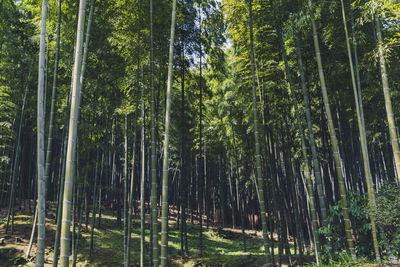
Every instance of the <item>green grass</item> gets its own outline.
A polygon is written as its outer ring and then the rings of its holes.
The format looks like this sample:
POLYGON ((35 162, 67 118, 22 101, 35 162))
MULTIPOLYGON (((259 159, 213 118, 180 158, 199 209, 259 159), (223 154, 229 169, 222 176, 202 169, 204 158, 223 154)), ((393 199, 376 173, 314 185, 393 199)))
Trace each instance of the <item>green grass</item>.
MULTIPOLYGON (((180 231, 176 227, 175 222, 170 219, 169 232, 169 245, 168 249, 169 257, 172 266, 238 266, 244 262, 257 262, 264 259, 262 241, 259 236, 246 233, 246 252, 243 251, 243 236, 238 230, 216 228, 210 227, 209 229, 203 228, 203 257, 199 258, 199 226, 187 223, 189 256, 183 260, 180 256, 180 231)), ((116 219, 108 214, 103 214, 101 229, 94 228, 94 254, 89 258, 90 230, 90 224, 87 234, 83 223, 78 249, 77 266, 123 266, 123 229, 117 225, 116 219)), ((24 259, 24 253, 28 245, 33 215, 19 214, 15 216, 14 226, 15 230, 14 235, 5 234, 5 220, 0 221, 0 236, 6 237, 5 244, 0 247, 2 252, 1 266, 15 266, 17 262, 22 266, 26 260, 27 266, 31 266, 34 259, 34 247, 30 258, 24 259)), ((54 216, 49 212, 46 222, 46 265, 51 266, 53 255, 53 246, 55 231, 55 223, 54 216)), ((140 226, 139 218, 135 218, 132 230, 131 249, 131 266, 139 266, 140 254, 140 226)), ((148 263, 149 239, 150 234, 147 228, 145 234, 145 262, 148 263)))
MULTIPOLYGON (((187 227, 187 236, 189 252, 189 256, 183 259, 180 255, 180 232, 177 228, 174 221, 170 219, 169 232, 169 254, 170 266, 246 266, 263 266, 265 259, 263 245, 260 232, 246 231, 245 237, 246 245, 246 251, 243 250, 243 236, 239 230, 211 227, 209 229, 203 228, 203 256, 199 256, 199 228, 197 224, 193 225, 188 222, 187 227)), ((81 236, 78 249, 77 266, 123 266, 123 229, 117 225, 116 219, 109 214, 103 214, 101 228, 94 228, 94 254, 89 258, 90 230, 90 224, 87 232, 83 232, 86 226, 82 225, 81 236)), ((5 244, 0 246, 0 266, 31 266, 34 259, 34 248, 30 258, 25 258, 24 254, 28 245, 33 215, 20 214, 15 216, 15 235, 5 234, 5 220, 0 221, 0 237, 5 239, 5 244)), ((135 218, 132 230, 131 249, 131 266, 139 266, 140 256, 140 223, 139 218, 135 218)), ((55 231, 55 217, 49 214, 46 224, 46 266, 51 266, 53 257, 53 246, 55 231)), ((340 261, 330 263, 324 267, 343 266, 373 266, 361 261, 354 261, 344 258, 340 261)), ((148 263, 149 241, 150 231, 146 229, 145 234, 145 262, 148 263)), ((312 267, 313 255, 305 255, 305 260, 312 267)), ((276 263, 278 260, 278 245, 276 241, 274 251, 276 263)), ((293 256, 294 252, 292 245, 290 249, 293 256)), ((146 227, 150 224, 146 220, 146 227)))
MULTIPOLYGON (((220 230, 213 228, 203 230, 203 259, 197 260, 199 253, 199 226, 188 224, 188 232, 187 237, 188 239, 189 257, 187 261, 194 263, 196 262, 204 264, 208 262, 212 262, 216 263, 216 257, 218 257, 218 261, 228 262, 242 256, 254 255, 263 257, 263 253, 262 242, 259 238, 247 236, 246 241, 247 252, 243 252, 243 240, 241 235, 235 233, 230 237, 233 239, 228 239, 221 236, 220 233, 230 232, 227 230, 220 230)), ((100 230, 96 229, 94 233, 94 256, 89 261, 89 242, 90 238, 89 233, 83 235, 84 241, 80 242, 80 254, 77 256, 80 261, 90 263, 91 266, 119 266, 123 265, 123 230, 115 225, 111 227, 108 225, 106 229, 104 228, 100 230)), ((172 226, 169 231, 169 242, 168 247, 169 257, 176 266, 184 263, 179 255, 180 253, 180 231, 172 226)), ((140 254, 140 228, 136 227, 132 229, 131 254, 131 259, 134 266, 139 266, 140 254)), ((146 248, 145 255, 145 262, 149 262, 148 255, 150 231, 146 228, 145 235, 146 248)), ((224 266, 222 264, 213 266, 224 266)), ((230 263, 228 266, 234 266, 230 263)))

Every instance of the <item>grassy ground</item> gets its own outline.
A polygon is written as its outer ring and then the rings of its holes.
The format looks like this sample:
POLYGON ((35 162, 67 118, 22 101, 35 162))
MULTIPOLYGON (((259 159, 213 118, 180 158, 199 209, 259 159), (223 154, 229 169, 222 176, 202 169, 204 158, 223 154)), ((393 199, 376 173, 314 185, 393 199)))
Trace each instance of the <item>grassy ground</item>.
MULTIPOLYGON (((180 233, 172 216, 170 221, 169 242, 169 250, 170 266, 263 266, 265 260, 260 232, 246 231, 245 237, 246 243, 246 252, 243 251, 243 236, 239 229, 209 227, 203 231, 203 256, 199 258, 199 226, 188 223, 188 244, 190 256, 184 259, 179 256, 180 248, 180 233)), ((90 228, 85 233, 85 224, 82 225, 82 231, 78 249, 77 266, 123 266, 123 230, 118 225, 116 219, 108 214, 102 215, 101 227, 94 230, 94 254, 89 258, 90 228)), ((33 246, 30 258, 25 256, 28 245, 33 217, 32 214, 20 213, 15 216, 14 234, 5 234, 5 219, 0 219, 0 266, 33 266, 35 251, 35 246, 33 246)), ((55 220, 53 212, 48 212, 46 224, 46 266, 52 266, 53 249, 55 230, 55 220)), ((140 226, 138 218, 135 218, 132 233, 131 258, 132 266, 139 266, 140 252, 140 226)), ((146 230, 146 249, 149 241, 149 230, 146 230)), ((310 264, 313 259, 309 254, 306 259, 310 264)), ((148 253, 144 262, 148 263, 148 253)), ((284 258, 282 266, 287 266, 284 258)), ((0 217, 5 218, 3 210, 0 217)), ((274 255, 278 254, 277 247, 274 255)), ((293 246, 290 253, 294 253, 293 246)))
MULTIPOLYGON (((189 257, 185 258, 180 257, 180 232, 176 224, 175 219, 172 215, 169 224, 169 257, 171 266, 262 266, 265 259, 260 232, 247 230, 245 234, 246 252, 243 251, 244 238, 239 229, 208 227, 203 227, 203 257, 199 257, 199 226, 188 223, 188 239, 189 257)), ((102 214, 101 227, 94 230, 94 251, 93 256, 89 258, 90 224, 86 233, 83 223, 78 249, 77 266, 123 266, 123 230, 117 223, 117 219, 109 214, 102 214)), ((32 266, 36 249, 35 244, 29 257, 25 257, 32 228, 33 215, 26 212, 17 212, 14 224, 14 233, 5 234, 5 211, 0 211, 0 266, 32 266)), ((54 211, 50 211, 47 215, 46 224, 46 266, 52 266, 54 239, 56 229, 54 211)), ((132 232, 131 261, 133 266, 139 266, 140 252, 140 219, 135 217, 132 232)), ((148 250, 149 232, 146 228, 146 253, 148 250)), ((146 264, 148 261, 148 253, 145 254, 146 264)), ((276 247, 275 254, 279 253, 276 247)), ((149 222, 147 217, 146 226, 149 222)))

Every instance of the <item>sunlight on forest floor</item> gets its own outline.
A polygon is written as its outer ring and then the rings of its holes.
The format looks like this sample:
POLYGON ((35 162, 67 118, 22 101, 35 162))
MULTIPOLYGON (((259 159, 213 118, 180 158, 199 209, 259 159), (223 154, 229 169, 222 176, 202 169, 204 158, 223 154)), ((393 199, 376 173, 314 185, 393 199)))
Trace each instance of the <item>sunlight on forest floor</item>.
MULTIPOLYGON (((180 232, 176 224, 175 218, 171 217, 170 221, 169 242, 169 254, 171 266, 262 266, 265 260, 262 244, 261 233, 253 230, 246 230, 246 252, 243 251, 243 236, 240 229, 210 227, 209 229, 203 228, 203 257, 199 257, 199 228, 197 224, 193 225, 188 222, 188 245, 190 257, 184 259, 179 256, 180 250, 180 232)), ((94 254, 90 259, 89 254, 90 228, 85 232, 86 225, 82 222, 82 234, 79 242, 77 262, 77 266, 123 266, 123 228, 118 225, 116 218, 104 213, 101 218, 101 229, 95 228, 94 235, 94 254)), ((35 245, 32 247, 31 256, 27 259, 25 255, 28 246, 33 218, 33 214, 19 214, 15 216, 14 229, 14 234, 5 235, 5 220, 0 218, 0 266, 32 266, 36 250, 35 245)), ((55 219, 54 212, 48 212, 46 226, 46 266, 52 266, 55 229, 55 219)), ((135 266, 139 266, 140 252, 140 218, 135 217, 132 232, 131 263, 135 266)), ((146 263, 148 260, 148 254, 149 230, 146 228, 146 263)), ((275 243, 275 260, 278 261, 278 247, 275 243)), ((305 260, 311 262, 313 258, 309 255, 305 255, 305 260)), ((291 253, 294 254, 294 249, 291 245, 291 253)), ((282 266, 287 266, 284 259, 282 266)), ((145 221, 147 226, 149 221, 145 221)), ((98 222, 96 219, 96 227, 98 222)))

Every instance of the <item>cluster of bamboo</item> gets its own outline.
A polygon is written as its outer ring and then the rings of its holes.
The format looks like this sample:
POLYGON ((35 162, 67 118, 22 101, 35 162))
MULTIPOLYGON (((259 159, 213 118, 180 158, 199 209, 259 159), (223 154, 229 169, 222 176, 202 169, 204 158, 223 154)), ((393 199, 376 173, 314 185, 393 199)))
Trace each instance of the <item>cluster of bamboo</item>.
MULTIPOLYGON (((352 257, 356 257, 347 203, 343 172, 338 143, 329 102, 316 25, 314 15, 314 7, 311 0, 307 0, 311 13, 311 21, 316 59, 321 89, 331 142, 332 150, 338 178, 341 201, 343 212, 346 237, 348 248, 352 257)), ((346 15, 343 0, 341 0, 341 5, 347 52, 351 74, 351 81, 355 99, 358 124, 367 189, 370 208, 376 209, 375 196, 368 153, 361 93, 360 77, 358 66, 357 43, 353 32, 353 51, 356 62, 356 69, 353 63, 350 42, 351 38, 348 33, 346 15)), ((253 34, 252 2, 249 0, 250 24, 251 71, 252 77, 253 101, 256 168, 262 225, 267 266, 272 266, 268 243, 267 223, 265 213, 262 170, 258 127, 256 91, 253 34)), ((296 35, 298 62, 300 70, 301 83, 304 100, 305 112, 314 167, 314 172, 322 218, 322 225, 327 225, 327 216, 326 205, 322 185, 322 179, 316 150, 306 86, 300 48, 300 43, 297 31, 296 35)), ((378 41, 378 46, 380 69, 385 100, 385 104, 395 164, 397 179, 400 183, 400 155, 398 140, 389 91, 389 85, 386 72, 385 59, 382 44, 382 38, 380 22, 377 15, 376 20, 376 30, 378 41)), ((298 118, 297 125, 300 135, 302 152, 304 159, 304 171, 307 181, 313 228, 315 246, 314 246, 316 261, 319 265, 319 255, 321 251, 321 244, 318 229, 317 213, 313 191, 313 184, 308 159, 303 127, 300 122, 302 118, 298 118)), ((282 36, 282 26, 278 21, 275 26, 278 33, 289 91, 294 103, 295 113, 299 117, 298 103, 293 93, 294 84, 286 53, 286 49, 282 36)), ((371 228, 373 244, 376 260, 381 261, 380 256, 374 215, 370 215, 371 228)), ((273 1, 270 1, 273 10, 273 1)))
MULTIPOLYGON (((64 143, 66 158, 61 184, 59 201, 53 266, 69 266, 71 251, 73 256, 73 266, 75 265, 79 238, 73 240, 71 249, 71 223, 74 180, 76 173, 76 158, 77 136, 81 95, 84 83, 91 27, 95 0, 90 0, 90 10, 85 34, 86 10, 87 0, 80 0, 70 100, 70 108, 68 128, 68 140, 64 143)), ((153 1, 150 0, 150 33, 151 115, 151 227, 152 249, 151 257, 153 266, 168 266, 168 192, 170 120, 173 79, 174 41, 175 34, 176 0, 173 0, 169 46, 168 77, 166 96, 165 125, 163 151, 163 165, 161 206, 161 241, 158 240, 160 231, 157 204, 156 139, 155 112, 153 32, 153 1)), ((60 24, 61 0, 58 0, 58 17, 55 62, 47 146, 45 148, 45 69, 47 0, 42 0, 37 105, 37 150, 38 201, 34 222, 37 227, 37 241, 36 266, 44 266, 45 252, 46 183, 49 178, 54 120, 60 38, 60 24)), ((313 229, 315 256, 318 264, 321 250, 321 241, 317 228, 327 224, 327 207, 322 186, 322 180, 313 132, 309 101, 302 63, 300 39, 296 28, 297 55, 311 151, 315 182, 311 174, 312 167, 308 161, 305 132, 300 117, 297 122, 304 162, 304 172, 307 182, 313 229), (322 224, 318 223, 313 187, 316 183, 322 224)), ((308 0, 308 4, 311 11, 311 22, 316 60, 325 112, 339 186, 347 244, 351 255, 355 258, 355 251, 347 203, 344 178, 338 143, 330 107, 312 1, 308 0)), ((353 37, 349 36, 343 0, 341 0, 342 13, 347 52, 351 74, 351 80, 356 107, 357 118, 369 204, 372 209, 376 208, 374 188, 369 160, 361 93, 360 76, 358 66, 357 43, 353 32, 353 37), (353 40, 353 53, 349 40, 353 40)), ((249 16, 251 75, 254 128, 256 177, 267 267, 272 265, 265 207, 264 181, 262 167, 257 101, 257 90, 255 72, 252 0, 249 0, 249 16)), ((397 180, 400 182, 400 152, 389 90, 384 51, 382 45, 381 24, 377 16, 376 23, 380 69, 397 180)), ((124 151, 125 155, 124 170, 124 259, 125 267, 130 265, 131 229, 134 181, 133 176, 128 186, 128 141, 125 133, 124 151)), ((277 32, 289 90, 297 116, 300 116, 297 100, 292 92, 295 85, 287 57, 285 44, 283 39, 281 22, 277 18, 275 26, 277 32)), ((141 201, 141 252, 140 265, 144 266, 144 252, 145 248, 144 235, 144 201, 141 201)), ((380 259, 375 218, 370 216, 373 243, 376 259, 380 259)), ((144 200, 145 163, 143 159, 142 164, 140 199, 144 200)), ((200 79, 200 147, 202 147, 202 87, 200 79)), ((15 190, 13 181, 10 195, 9 213, 13 204, 15 190)), ((142 156, 144 159, 144 120, 143 118, 141 136, 142 156)), ((144 119, 145 106, 142 89, 141 115, 144 119)), ((93 228, 92 226, 90 254, 93 250, 93 228)), ((137 68, 137 87, 139 88, 139 76, 141 71, 137 68)), ((200 242, 202 242, 202 222, 200 218, 200 242)), ((22 108, 23 115, 26 98, 26 88, 22 108)), ((127 116, 125 116, 125 132, 128 127, 127 116)), ((28 252, 29 256, 33 238, 33 232, 28 252)), ((93 196, 93 208, 96 209, 96 200, 93 196)), ((140 37, 137 51, 140 55, 140 37)), ((133 155, 132 166, 135 166, 135 156, 133 155)), ((97 179, 95 179, 94 192, 96 192, 97 179)), ((19 143, 21 129, 16 139, 19 143)), ((200 74, 202 62, 202 53, 200 59, 200 74)), ((134 132, 134 144, 136 144, 136 132, 134 132)), ((202 214, 202 203, 198 213, 202 214)), ((200 254, 202 254, 202 243, 200 243, 200 254)), ((14 169, 12 180, 16 179, 14 169)), ((138 67, 140 64, 140 57, 138 57, 138 67)), ((199 186, 200 194, 203 187, 199 186)), ((140 22, 137 30, 140 32, 140 22)), ((271 4, 273 10, 273 0, 271 4)))
MULTIPOLYGON (((68 136, 65 172, 65 181, 61 181, 61 195, 58 209, 57 224, 57 234, 55 242, 54 262, 53 266, 58 266, 58 249, 60 245, 60 266, 69 266, 69 259, 71 252, 70 246, 71 242, 70 235, 73 185, 76 171, 76 146, 80 101, 86 67, 91 24, 94 10, 94 0, 91 0, 89 17, 86 31, 86 35, 84 39, 84 30, 87 0, 80 0, 73 72, 72 77, 71 103, 68 136)), ((48 179, 51 154, 51 144, 53 128, 55 93, 57 74, 55 73, 53 85, 51 111, 46 159, 45 164, 44 149, 44 93, 46 28, 47 0, 42 0, 42 9, 39 60, 39 71, 37 121, 38 135, 37 139, 38 155, 37 159, 38 169, 38 202, 35 220, 38 230, 36 261, 36 266, 44 266, 45 250, 45 196, 46 180, 48 179)), ((164 156, 163 168, 161 241, 161 254, 159 258, 158 247, 158 230, 157 207, 157 189, 156 170, 154 114, 155 110, 154 100, 153 71, 151 80, 152 90, 151 112, 152 120, 152 161, 151 165, 152 181, 152 191, 151 204, 153 227, 153 266, 158 266, 160 257, 162 266, 167 266, 168 222, 168 160, 169 130, 173 61, 173 49, 175 30, 176 0, 173 0, 169 56, 168 79, 165 125, 164 156)), ((130 232, 131 224, 126 222, 131 221, 132 211, 132 197, 133 179, 131 179, 129 203, 127 203, 127 179, 125 179, 125 189, 124 214, 130 218, 125 218, 124 252, 125 260, 125 266, 129 266, 130 232)), ((55 72, 58 66, 58 53, 59 49, 61 0, 58 0, 57 49, 55 64, 55 72)), ((152 0, 150 0, 151 34, 151 68, 153 68, 153 43, 152 0)), ((76 262, 76 250, 78 243, 78 238, 73 244, 74 248, 73 259, 73 266, 76 262)), ((124 174, 127 178, 127 155, 125 159, 124 174)), ((141 250, 144 251, 144 235, 142 233, 141 250)), ((92 227, 91 240, 91 253, 93 249, 93 229, 92 227)), ((141 257, 141 265, 145 264, 142 252, 141 257)), ((125 142, 125 153, 127 153, 127 142, 125 142)), ((144 204, 142 200, 142 212, 144 212, 144 204)), ((144 223, 142 219, 142 231, 144 231, 144 223)), ((144 101, 141 108, 144 114, 144 101)), ((142 176, 142 185, 144 188, 144 180, 142 176)), ((144 136, 144 126, 141 132, 144 136)), ((141 173, 144 177, 144 167, 141 173)), ((93 199, 95 208, 95 197, 93 199)), ((142 146, 144 142, 142 138, 142 146)), ((144 194, 144 190, 140 191, 144 194)))

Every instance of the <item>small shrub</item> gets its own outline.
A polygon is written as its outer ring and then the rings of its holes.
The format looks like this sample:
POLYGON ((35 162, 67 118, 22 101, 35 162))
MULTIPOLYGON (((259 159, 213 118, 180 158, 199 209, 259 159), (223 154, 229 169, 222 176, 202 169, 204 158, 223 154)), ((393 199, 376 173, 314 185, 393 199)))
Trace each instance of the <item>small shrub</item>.
POLYGON ((22 256, 16 256, 12 258, 8 261, 14 265, 12 266, 18 266, 23 265, 27 263, 26 259, 22 256))
MULTIPOLYGON (((352 228, 356 237, 355 243, 356 253, 361 256, 366 257, 373 257, 373 249, 371 235, 371 227, 368 216, 369 212, 367 196, 362 196, 358 193, 354 191, 350 191, 347 193, 348 209, 351 221, 352 228)), ((322 262, 329 262, 331 259, 331 251, 341 251, 345 250, 347 245, 344 227, 342 223, 343 213, 341 204, 339 201, 337 204, 330 207, 329 209, 327 221, 328 223, 319 229, 319 233, 327 242, 331 246, 325 245, 321 254, 322 262)), ((339 260, 340 254, 333 256, 333 260, 339 260)))
POLYGON ((325 263, 318 265, 315 262, 305 266, 320 267, 343 267, 362 266, 360 265, 364 262, 360 260, 352 258, 349 254, 345 252, 340 252, 342 253, 337 254, 336 260, 331 259, 329 260, 325 263))
POLYGON ((377 208, 371 212, 375 217, 378 227, 384 231, 386 239, 390 246, 394 255, 398 257, 400 254, 400 187, 394 184, 386 184, 384 188, 380 190, 376 197, 376 202, 377 208))

